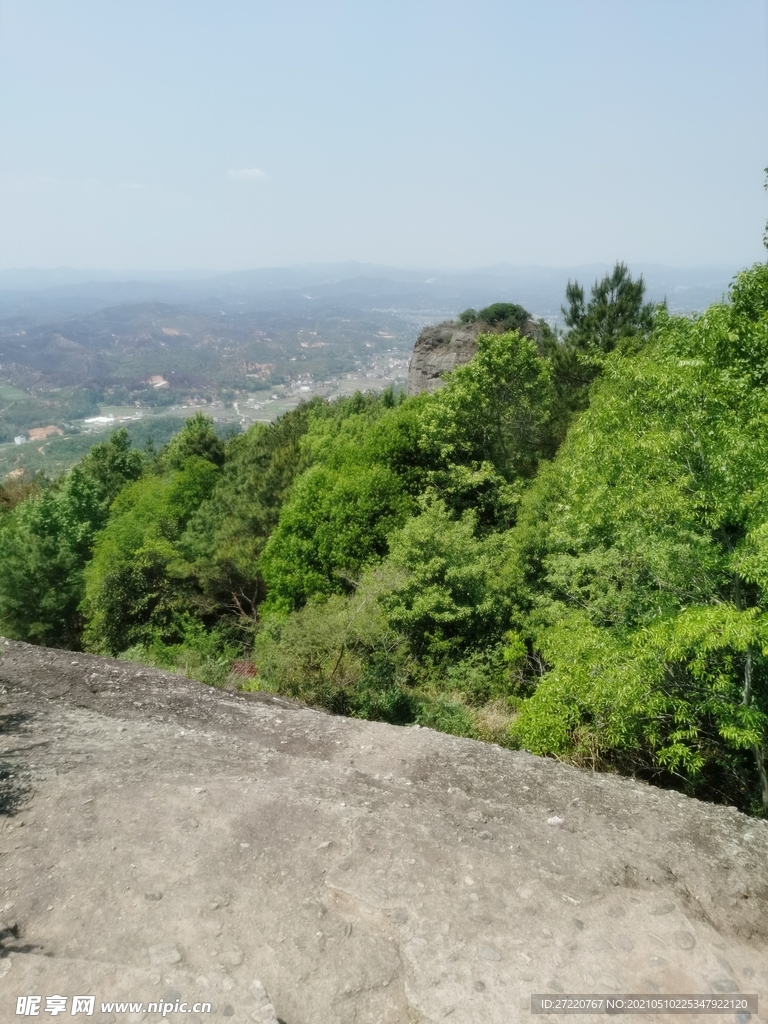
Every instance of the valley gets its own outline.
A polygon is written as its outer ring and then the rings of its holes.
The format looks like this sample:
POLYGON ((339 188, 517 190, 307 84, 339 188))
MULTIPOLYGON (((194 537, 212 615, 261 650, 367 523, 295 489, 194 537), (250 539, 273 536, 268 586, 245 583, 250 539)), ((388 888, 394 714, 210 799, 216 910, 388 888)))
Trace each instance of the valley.
POLYGON ((315 395, 331 399, 354 393, 404 386, 417 325, 406 315, 354 309, 324 309, 311 316, 297 313, 226 309, 214 313, 159 302, 109 308, 39 324, 17 317, 0 322, 0 477, 16 471, 58 473, 75 463, 105 431, 126 426, 134 442, 164 444, 187 417, 202 409, 224 433, 245 429, 254 422, 270 422, 315 395), (52 427, 47 438, 38 434, 52 427))

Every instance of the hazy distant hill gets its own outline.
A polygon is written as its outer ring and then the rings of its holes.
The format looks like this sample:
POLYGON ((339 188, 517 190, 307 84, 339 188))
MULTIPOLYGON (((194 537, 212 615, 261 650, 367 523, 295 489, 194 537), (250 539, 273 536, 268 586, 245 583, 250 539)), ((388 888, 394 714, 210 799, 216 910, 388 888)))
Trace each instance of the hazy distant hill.
POLYGON ((173 374, 197 377, 196 386, 244 386, 246 374, 261 374, 265 381, 295 375, 301 363, 301 373, 324 377, 353 370, 370 349, 409 348, 417 331, 401 318, 385 312, 377 313, 327 305, 281 311, 243 309, 231 304, 225 309, 216 311, 153 301, 94 310, 76 315, 62 315, 42 323, 20 315, 0 321, 0 377, 42 387, 124 385, 133 390, 153 374, 173 374))
MULTIPOLYGON (((588 287, 609 268, 603 264, 563 268, 497 266, 465 271, 396 268, 351 262, 282 268, 266 268, 215 275, 203 272, 170 274, 124 274, 67 270, 0 270, 0 317, 22 316, 38 322, 52 316, 86 312, 105 307, 150 302, 163 302, 211 311, 218 306, 234 304, 250 310, 306 312, 314 306, 331 305, 369 310, 395 310, 420 315, 425 323, 436 317, 451 315, 470 305, 479 306, 502 300, 519 302, 536 315, 557 319, 567 280, 577 278, 588 287)), ((631 271, 645 275, 650 299, 666 298, 674 311, 700 310, 723 295, 737 268, 728 266, 700 268, 673 268, 656 265, 633 264, 631 271)))
MULTIPOLYGON (((400 379, 421 328, 451 318, 470 305, 479 308, 498 301, 512 301, 553 323, 558 322, 567 280, 576 278, 587 288, 608 269, 602 265, 567 268, 497 266, 459 272, 404 269, 357 263, 248 270, 225 274, 192 273, 127 275, 66 269, 0 271, 0 382, 12 387, 0 397, 0 441, 8 442, 31 427, 59 424, 67 431, 106 408, 166 410, 216 402, 227 409, 251 396, 252 415, 260 415, 263 399, 253 393, 283 386, 296 395, 344 393, 350 387, 377 388, 400 379)), ((731 268, 682 269, 637 265, 630 269, 645 276, 649 299, 666 299, 673 312, 702 309, 723 295, 734 272, 731 268)))

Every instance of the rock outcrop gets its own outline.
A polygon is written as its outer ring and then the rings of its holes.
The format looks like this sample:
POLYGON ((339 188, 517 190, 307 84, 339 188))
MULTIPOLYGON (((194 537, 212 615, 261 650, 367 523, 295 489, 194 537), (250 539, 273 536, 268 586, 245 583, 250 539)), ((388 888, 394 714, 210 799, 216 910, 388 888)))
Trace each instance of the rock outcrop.
POLYGON ((470 361, 477 351, 475 339, 480 330, 478 323, 463 324, 452 321, 447 321, 440 324, 425 327, 419 335, 414 347, 409 366, 407 392, 409 396, 418 394, 424 391, 433 391, 442 384, 442 375, 470 361))
POLYGON ((768 823, 642 784, 431 731, 333 717, 266 694, 230 694, 139 665, 4 641, 0 645, 0 1004, 0 1021, 14 1021, 19 996, 46 996, 94 995, 95 1021, 161 1021, 147 1003, 210 1002, 211 1012, 167 1013, 165 1021, 270 1021, 274 1016, 286 1024, 504 1024, 529 1020, 531 993, 709 993, 725 999, 753 992, 768 999, 768 823), (100 1010, 102 1003, 143 1002, 141 1011, 100 1010))
MULTIPOLYGON (((416 341, 409 365, 407 393, 410 397, 425 391, 434 391, 442 385, 442 375, 470 361, 477 351, 476 338, 479 333, 494 333, 502 329, 481 321, 466 323, 446 321, 440 324, 428 326, 422 329, 416 341)), ((522 332, 534 336, 537 332, 537 326, 532 320, 523 325, 522 332)))

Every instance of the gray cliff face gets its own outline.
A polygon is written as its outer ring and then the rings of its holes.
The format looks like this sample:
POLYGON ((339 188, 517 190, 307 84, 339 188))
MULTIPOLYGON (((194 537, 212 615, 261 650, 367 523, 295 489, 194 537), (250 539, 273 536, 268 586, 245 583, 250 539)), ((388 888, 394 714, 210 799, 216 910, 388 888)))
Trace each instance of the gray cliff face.
POLYGON ((411 396, 426 391, 433 391, 442 385, 442 375, 470 361, 477 351, 475 338, 482 328, 489 330, 487 325, 476 323, 464 324, 448 321, 437 325, 427 326, 421 332, 415 344, 409 367, 407 394, 411 396))
MULTIPOLYGON (((471 361, 477 351, 476 336, 481 333, 498 333, 500 329, 481 321, 466 324, 454 321, 446 321, 440 324, 425 327, 418 336, 410 361, 407 388, 408 397, 426 391, 434 391, 443 384, 443 375, 471 361)), ((530 320, 522 327, 522 333, 533 336, 537 333, 537 325, 530 320)))

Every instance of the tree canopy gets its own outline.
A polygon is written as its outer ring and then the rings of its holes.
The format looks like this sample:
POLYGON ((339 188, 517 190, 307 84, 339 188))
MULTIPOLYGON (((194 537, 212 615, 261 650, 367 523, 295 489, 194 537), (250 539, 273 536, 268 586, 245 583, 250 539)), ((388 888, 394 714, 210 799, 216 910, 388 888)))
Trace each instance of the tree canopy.
POLYGON ((677 317, 645 300, 644 283, 620 263, 586 295, 577 282, 567 284, 564 333, 521 334, 528 313, 506 302, 461 315, 490 325, 477 333, 477 354, 433 392, 409 398, 389 392, 304 404, 272 423, 222 441, 207 418, 195 415, 161 451, 139 454, 119 431, 57 481, 8 482, 0 495, 0 627, 7 636, 145 660, 221 683, 235 658, 256 662, 259 675, 252 685, 291 695, 336 712, 425 725, 607 770, 620 771, 762 814, 768 810, 768 265, 757 265, 736 277, 727 300, 694 317, 677 317))

